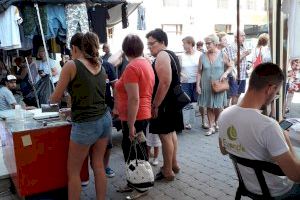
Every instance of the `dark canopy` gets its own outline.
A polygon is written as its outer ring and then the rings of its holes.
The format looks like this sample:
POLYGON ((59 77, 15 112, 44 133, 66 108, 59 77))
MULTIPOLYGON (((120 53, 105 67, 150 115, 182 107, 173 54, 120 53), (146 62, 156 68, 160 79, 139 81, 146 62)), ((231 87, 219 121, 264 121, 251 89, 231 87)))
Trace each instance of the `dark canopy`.
POLYGON ((0 0, 0 13, 4 11, 10 6, 16 4, 31 4, 35 3, 52 4, 65 4, 80 3, 85 2, 98 3, 109 6, 113 6, 118 4, 126 2, 126 0, 86 0, 0 0))

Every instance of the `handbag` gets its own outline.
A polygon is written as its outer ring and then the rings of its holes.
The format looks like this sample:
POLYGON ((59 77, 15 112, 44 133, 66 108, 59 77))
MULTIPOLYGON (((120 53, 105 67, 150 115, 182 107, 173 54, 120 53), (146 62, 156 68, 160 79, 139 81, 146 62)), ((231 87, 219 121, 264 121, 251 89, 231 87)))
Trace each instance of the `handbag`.
POLYGON ((173 89, 173 92, 175 96, 176 100, 176 109, 181 110, 187 105, 191 102, 190 98, 182 89, 181 84, 178 84, 180 85, 176 85, 173 89))
MULTIPOLYGON (((178 83, 173 89, 173 93, 175 97, 176 101, 175 103, 175 107, 177 110, 181 110, 187 105, 191 102, 191 100, 189 96, 184 92, 181 86, 181 83, 178 83)), ((172 55, 167 52, 169 55, 171 59, 175 64, 176 72, 179 77, 179 75, 177 65, 175 60, 172 55)))
POLYGON ((261 48, 260 48, 258 56, 257 55, 256 59, 253 64, 253 68, 255 68, 260 64, 262 63, 262 59, 261 48))
POLYGON ((229 89, 229 84, 227 79, 225 79, 221 81, 220 80, 216 80, 211 82, 212 87, 212 91, 215 93, 218 93, 223 92, 229 89))
POLYGON ((139 142, 137 138, 135 138, 131 143, 131 145, 128 158, 126 162, 126 176, 127 182, 129 186, 143 192, 144 191, 146 191, 150 189, 154 186, 154 176, 152 168, 150 164, 146 159, 145 153, 139 142), (139 147, 144 157, 144 160, 139 160, 137 157, 137 146, 139 147), (132 148, 134 149, 136 157, 134 160, 129 161, 129 160, 131 153, 132 148))
MULTIPOLYGON (((218 93, 223 92, 229 89, 229 84, 227 79, 225 79, 221 81, 219 80, 211 80, 211 86, 212 90, 214 93, 218 93)), ((213 73, 213 67, 211 64, 211 76, 213 73)), ((222 56, 223 58, 223 53, 222 56)))

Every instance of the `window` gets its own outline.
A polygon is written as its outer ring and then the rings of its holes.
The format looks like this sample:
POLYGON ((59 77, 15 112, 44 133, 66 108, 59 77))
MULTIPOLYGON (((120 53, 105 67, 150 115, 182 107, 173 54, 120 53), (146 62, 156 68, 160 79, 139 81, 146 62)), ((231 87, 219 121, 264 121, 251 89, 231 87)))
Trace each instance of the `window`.
POLYGON ((228 33, 231 32, 231 25, 229 24, 215 24, 215 32, 224 32, 228 33))
POLYGON ((227 9, 228 7, 228 0, 217 0, 217 8, 223 9, 227 9))
POLYGON ((109 39, 112 39, 113 37, 114 28, 112 27, 108 28, 107 29, 107 35, 109 39))
POLYGON ((246 35, 258 35, 259 31, 259 26, 257 25, 244 25, 244 31, 246 35))
POLYGON ((171 33, 178 35, 182 35, 182 26, 183 28, 182 24, 162 24, 162 28, 166 33, 170 33, 173 34, 171 33))
POLYGON ((180 1, 178 0, 163 0, 163 6, 166 7, 179 7, 180 5, 180 1))
POLYGON ((246 5, 246 9, 251 10, 256 10, 256 0, 247 0, 246 5))

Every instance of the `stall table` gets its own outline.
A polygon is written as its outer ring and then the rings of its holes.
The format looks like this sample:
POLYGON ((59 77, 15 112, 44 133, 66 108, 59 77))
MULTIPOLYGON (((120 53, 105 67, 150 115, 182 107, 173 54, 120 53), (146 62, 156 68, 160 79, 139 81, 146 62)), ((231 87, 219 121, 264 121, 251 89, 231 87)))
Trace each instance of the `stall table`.
MULTIPOLYGON (((60 120, 44 122, 35 120, 27 117, 25 121, 19 122, 13 119, 0 120, 0 131, 2 143, 4 161, 17 192, 19 196, 24 197, 57 189, 67 187, 67 163, 68 149, 71 126, 69 122, 60 120)), ((89 176, 88 171, 88 163, 86 158, 81 173, 81 177, 82 181, 87 181, 89 176)))

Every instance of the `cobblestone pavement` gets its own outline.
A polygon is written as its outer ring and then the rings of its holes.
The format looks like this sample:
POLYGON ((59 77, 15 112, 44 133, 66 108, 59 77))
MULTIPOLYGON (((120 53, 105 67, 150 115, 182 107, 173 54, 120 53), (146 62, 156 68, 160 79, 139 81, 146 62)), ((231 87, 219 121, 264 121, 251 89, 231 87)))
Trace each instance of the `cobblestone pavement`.
MULTIPOLYGON (((182 133, 178 135, 178 141, 179 145, 178 154, 178 158, 181 169, 180 173, 176 177, 175 181, 171 182, 155 182, 154 188, 150 190, 148 195, 139 199, 145 200, 156 199, 162 200, 175 199, 182 200, 199 199, 212 200, 219 199, 225 200, 234 199, 234 197, 238 182, 231 162, 227 156, 223 156, 219 151, 218 144, 218 133, 208 137, 204 135, 204 130, 200 128, 199 123, 196 123, 193 129, 182 133)), ((121 146, 121 141, 122 137, 121 132, 118 133, 114 132, 113 139, 114 147, 111 154, 110 164, 111 168, 115 170, 116 176, 112 178, 108 179, 107 198, 112 200, 125 199, 126 195, 115 192, 118 187, 126 184, 125 175, 125 168, 121 146)), ((83 190, 82 199, 88 200, 95 199, 94 181, 91 177, 91 183, 83 190)), ((155 175, 157 173, 162 162, 161 151, 160 153, 159 166, 153 167, 155 175)), ((91 171, 90 177, 93 176, 91 171)))
MULTIPOLYGON (((170 182, 155 182, 155 186, 150 190, 148 195, 140 198, 142 200, 167 200, 171 199, 182 200, 190 200, 194 199, 201 200, 233 200, 238 183, 232 164, 228 157, 220 154, 218 146, 218 133, 208 137, 204 135, 205 131, 200 128, 198 117, 192 130, 184 132, 178 135, 178 158, 181 170, 174 181, 170 182)), ((116 176, 108 179, 107 195, 107 199, 112 200, 120 200, 125 199, 126 195, 115 192, 118 187, 126 184, 125 175, 125 168, 121 146, 121 141, 122 137, 121 132, 113 132, 113 139, 114 147, 112 150, 110 162, 111 168, 115 170, 116 176)), ((92 171, 90 171, 90 181, 89 185, 83 188, 82 196, 81 200, 91 200, 96 199, 93 176, 92 171)), ((299 117, 300 109, 300 94, 298 94, 298 103, 293 103, 287 117, 299 117)), ((4 197, 0 196, 0 200, 15 200, 16 198, 11 195, 4 197)), ((162 163, 161 151, 160 154, 159 165, 153 168, 155 175, 162 163)), ((250 199, 248 198, 242 197, 242 199, 250 199)))

